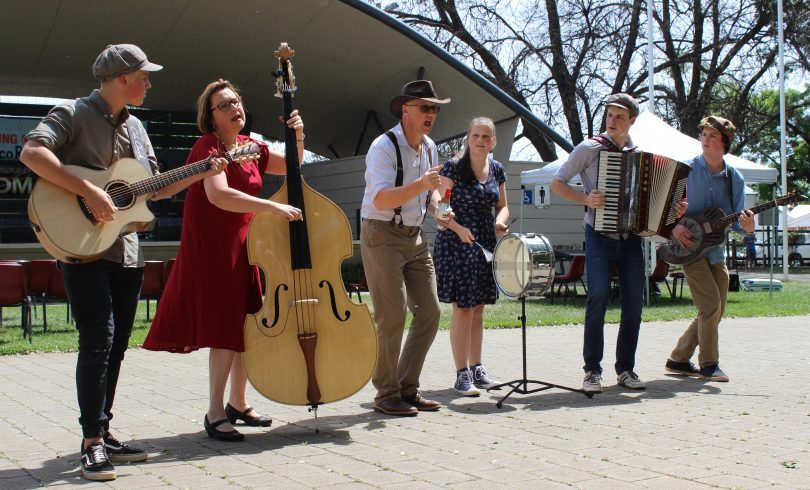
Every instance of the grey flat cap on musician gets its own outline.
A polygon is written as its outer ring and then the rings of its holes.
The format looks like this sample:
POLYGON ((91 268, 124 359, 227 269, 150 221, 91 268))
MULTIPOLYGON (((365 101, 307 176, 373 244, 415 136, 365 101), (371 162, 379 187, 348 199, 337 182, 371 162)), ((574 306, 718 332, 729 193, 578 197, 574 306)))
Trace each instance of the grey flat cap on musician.
POLYGON ((138 46, 131 44, 119 44, 115 45, 108 45, 99 55, 95 61, 92 69, 94 77, 102 81, 108 80, 116 77, 120 75, 131 73, 139 70, 150 71, 157 71, 162 69, 162 66, 149 61, 145 53, 138 46))
POLYGON ((702 119, 698 125, 698 129, 701 130, 705 127, 709 127, 717 130, 722 134, 725 148, 725 153, 728 153, 730 149, 730 145, 733 140, 736 133, 736 128, 730 120, 717 116, 709 116, 702 119))
POLYGON ((606 101, 605 106, 613 106, 623 108, 629 111, 631 117, 637 117, 639 113, 639 106, 636 100, 631 95, 624 93, 618 93, 610 96, 606 101))
POLYGON ((398 118, 402 119, 402 111, 401 106, 410 100, 415 99, 420 99, 437 104, 446 104, 450 102, 451 98, 439 99, 434 89, 431 81, 425 80, 419 80, 410 82, 403 86, 402 94, 393 98, 389 105, 389 109, 392 114, 398 118))

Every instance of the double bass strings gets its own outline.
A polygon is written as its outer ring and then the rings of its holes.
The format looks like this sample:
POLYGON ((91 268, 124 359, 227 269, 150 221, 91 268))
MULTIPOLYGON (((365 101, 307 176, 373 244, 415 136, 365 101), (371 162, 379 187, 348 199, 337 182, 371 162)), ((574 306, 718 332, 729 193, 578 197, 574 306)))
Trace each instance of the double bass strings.
POLYGON ((315 333, 314 319, 315 317, 313 304, 320 301, 312 295, 314 290, 312 284, 311 271, 308 269, 296 269, 293 274, 293 302, 295 309, 297 324, 297 330, 298 334, 315 333))

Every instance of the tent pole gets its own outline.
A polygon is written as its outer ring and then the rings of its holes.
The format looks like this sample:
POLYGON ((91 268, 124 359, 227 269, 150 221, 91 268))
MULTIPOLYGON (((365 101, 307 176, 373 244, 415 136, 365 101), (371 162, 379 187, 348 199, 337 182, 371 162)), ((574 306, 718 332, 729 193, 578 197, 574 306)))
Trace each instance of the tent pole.
MULTIPOLYGON (((780 87, 779 91, 780 111, 780 150, 781 172, 781 191, 783 195, 788 193, 787 180, 786 149, 786 119, 785 96, 784 52, 784 33, 783 4, 783 0, 777 0, 778 15, 779 55, 779 81, 780 87)), ((782 206, 782 253, 783 279, 787 281, 789 272, 788 255, 788 218, 787 214, 788 210, 787 206, 782 206)))

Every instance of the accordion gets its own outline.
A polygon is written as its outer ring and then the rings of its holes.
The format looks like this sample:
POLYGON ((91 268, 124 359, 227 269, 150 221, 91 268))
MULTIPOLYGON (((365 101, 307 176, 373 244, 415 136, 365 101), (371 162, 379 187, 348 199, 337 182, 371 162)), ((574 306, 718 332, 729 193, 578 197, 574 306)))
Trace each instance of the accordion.
POLYGON ((594 230, 605 233, 632 233, 642 236, 657 235, 668 238, 677 223, 676 212, 676 204, 682 200, 685 194, 688 175, 692 167, 664 156, 643 152, 603 151, 600 154, 598 168, 597 188, 606 195, 605 207, 595 210, 594 230))

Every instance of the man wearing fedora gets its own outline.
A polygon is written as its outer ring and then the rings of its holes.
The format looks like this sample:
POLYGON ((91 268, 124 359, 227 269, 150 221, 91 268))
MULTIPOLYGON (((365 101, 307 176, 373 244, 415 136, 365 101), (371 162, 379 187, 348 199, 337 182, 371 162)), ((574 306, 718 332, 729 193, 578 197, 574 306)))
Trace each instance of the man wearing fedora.
MULTIPOLYGON (((153 174, 159 172, 154 152, 142 123, 127 111, 126 105, 141 106, 150 86, 149 73, 160 70, 162 66, 150 62, 140 48, 131 44, 108 45, 95 60, 91 71, 101 86, 89 95, 54 107, 26 137, 20 160, 40 177, 84 199, 88 210, 101 225, 115 219, 116 209, 110 197, 103 189, 67 171, 66 166, 75 165, 104 170, 123 157, 133 157, 153 174)), ((90 480, 114 480, 117 475, 111 462, 134 462, 147 460, 147 453, 118 441, 110 432, 112 408, 121 366, 134 322, 143 275, 143 258, 135 232, 122 234, 101 260, 82 264, 60 263, 71 308, 79 335, 76 381, 83 440, 81 446, 81 467, 83 476, 90 480)), ((151 199, 163 199, 183 189, 192 182, 221 171, 222 159, 215 159, 213 168, 207 172, 164 187, 153 195, 151 199)))
POLYGON ((426 399, 419 392, 419 379, 426 356, 437 332, 440 313, 434 266, 422 225, 429 210, 434 210, 439 198, 437 190, 440 184, 438 157, 435 143, 427 136, 432 129, 441 106, 451 100, 438 98, 430 80, 417 80, 404 85, 401 95, 392 98, 389 109, 402 122, 373 141, 366 157, 365 190, 361 208, 361 250, 365 274, 373 304, 378 341, 378 361, 371 381, 377 390, 374 405, 375 410, 393 416, 415 416, 420 411, 436 411, 441 407, 438 402, 426 399), (408 306, 414 315, 403 347, 402 340, 408 306))
MULTIPOLYGON (((724 244, 708 248, 705 255, 696 261, 682 266, 698 315, 679 339, 664 367, 667 371, 686 376, 693 376, 710 381, 727 382, 730 378, 719 368, 719 325, 725 308, 729 283, 729 274, 725 264, 724 244), (699 345, 698 368, 690 360, 699 345)), ((702 153, 691 162, 692 171, 688 175, 686 199, 688 203, 687 214, 699 213, 712 208, 720 208, 727 215, 744 210, 744 180, 740 172, 725 162, 724 155, 729 152, 736 130, 732 122, 719 116, 708 116, 701 120, 698 127, 702 153)), ((735 228, 744 230, 747 235, 754 235, 753 213, 747 209, 740 216, 735 228)), ((678 225, 673 230, 672 237, 685 246, 693 246, 692 234, 686 226, 678 225)))
POLYGON ((645 389, 645 384, 634 372, 635 356, 640 330, 644 281, 642 239, 631 232, 618 235, 602 233, 594 230, 595 210, 604 206, 606 197, 597 187, 599 155, 600 151, 634 151, 636 147, 629 135, 629 129, 634 124, 639 113, 638 103, 630 94, 618 93, 610 96, 605 103, 606 131, 577 145, 552 179, 551 189, 568 200, 584 205, 585 250, 588 290, 585 318, 583 354, 585 374, 582 387, 583 391, 597 393, 602 391, 602 361, 604 350, 604 319, 611 292, 611 277, 614 269, 618 270, 621 307, 621 320, 617 339, 615 368, 618 384, 637 390, 645 389), (568 183, 576 175, 580 176, 584 192, 571 187, 568 183))

